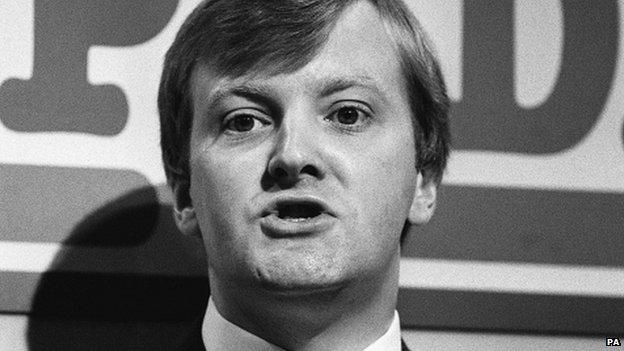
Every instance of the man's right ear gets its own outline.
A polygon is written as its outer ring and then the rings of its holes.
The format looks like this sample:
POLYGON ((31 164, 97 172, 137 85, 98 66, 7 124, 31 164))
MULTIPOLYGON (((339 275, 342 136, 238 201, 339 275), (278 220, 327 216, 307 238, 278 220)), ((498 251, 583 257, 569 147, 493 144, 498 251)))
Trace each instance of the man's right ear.
POLYGON ((181 232, 186 235, 201 237, 201 233, 199 227, 194 208, 189 195, 189 185, 185 182, 178 182, 173 187, 174 203, 173 207, 174 217, 176 225, 181 232))

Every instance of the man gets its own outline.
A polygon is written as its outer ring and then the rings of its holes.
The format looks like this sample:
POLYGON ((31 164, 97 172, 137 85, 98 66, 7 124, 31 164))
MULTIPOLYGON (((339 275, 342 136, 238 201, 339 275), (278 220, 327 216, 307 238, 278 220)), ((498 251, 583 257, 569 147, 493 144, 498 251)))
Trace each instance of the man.
POLYGON ((207 255, 211 295, 201 326, 186 349, 227 350, 402 350, 399 321, 396 310, 401 238, 410 226, 427 223, 434 210, 437 190, 448 156, 447 97, 437 63, 425 39, 422 29, 400 0, 215 0, 203 2, 187 19, 167 54, 159 95, 163 157, 168 179, 174 192, 176 224, 183 233, 202 237, 207 255))

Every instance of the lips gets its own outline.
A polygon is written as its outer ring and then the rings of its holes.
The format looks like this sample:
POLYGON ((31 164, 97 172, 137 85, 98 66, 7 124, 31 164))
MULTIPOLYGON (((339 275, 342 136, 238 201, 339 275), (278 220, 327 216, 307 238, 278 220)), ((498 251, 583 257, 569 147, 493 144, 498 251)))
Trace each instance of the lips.
POLYGON ((312 235, 326 231, 332 227, 336 218, 333 213, 322 199, 316 197, 311 195, 301 195, 299 196, 278 196, 268 203, 262 213, 260 224, 262 231, 267 235, 271 237, 291 237, 312 235))

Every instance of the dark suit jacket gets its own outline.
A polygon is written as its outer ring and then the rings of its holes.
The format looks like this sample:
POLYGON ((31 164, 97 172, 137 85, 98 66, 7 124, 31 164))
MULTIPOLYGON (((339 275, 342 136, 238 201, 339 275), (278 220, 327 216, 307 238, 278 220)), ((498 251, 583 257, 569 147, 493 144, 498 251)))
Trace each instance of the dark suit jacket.
MULTIPOLYGON (((201 333, 201 328, 203 319, 201 318, 194 324, 194 328, 189 336, 184 342, 181 347, 178 351, 206 351, 203 344, 201 333)), ((402 346, 401 350, 404 351, 411 351, 407 346, 403 340, 401 340, 402 346)))

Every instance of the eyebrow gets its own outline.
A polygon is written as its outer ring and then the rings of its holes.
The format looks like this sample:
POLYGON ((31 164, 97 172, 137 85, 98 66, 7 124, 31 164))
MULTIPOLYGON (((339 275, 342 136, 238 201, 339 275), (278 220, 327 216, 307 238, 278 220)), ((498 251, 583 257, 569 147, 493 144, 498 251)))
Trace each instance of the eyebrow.
POLYGON ((321 86, 319 90, 319 94, 322 98, 354 87, 363 88, 371 91, 381 98, 385 103, 387 100, 387 96, 378 86, 373 78, 363 75, 355 75, 357 76, 339 77, 333 77, 322 81, 321 86))
POLYGON ((239 96, 266 106, 271 109, 275 109, 278 108, 277 103, 270 97, 275 95, 275 91, 269 86, 250 83, 239 85, 228 85, 217 88, 217 89, 208 95, 208 104, 206 110, 209 111, 214 110, 219 104, 223 100, 231 96, 239 96))
MULTIPOLYGON (((271 108, 277 108, 275 100, 271 99, 271 96, 276 96, 277 92, 269 85, 248 82, 240 85, 228 85, 218 88, 208 96, 209 101, 208 110, 213 109, 222 100, 232 95, 243 97, 248 99, 265 105, 271 108)), ((365 75, 353 75, 355 76, 337 77, 333 77, 321 79, 319 83, 315 83, 318 87, 314 90, 319 97, 326 97, 345 90, 356 87, 371 91, 384 102, 388 101, 386 94, 380 89, 373 78, 365 75)))
POLYGON ((242 85, 228 86, 220 88, 215 91, 210 95, 209 99, 211 103, 215 103, 229 96, 234 95, 244 97, 252 100, 259 101, 265 103, 269 103, 268 96, 273 95, 274 91, 269 87, 264 85, 252 84, 244 84, 242 85))

